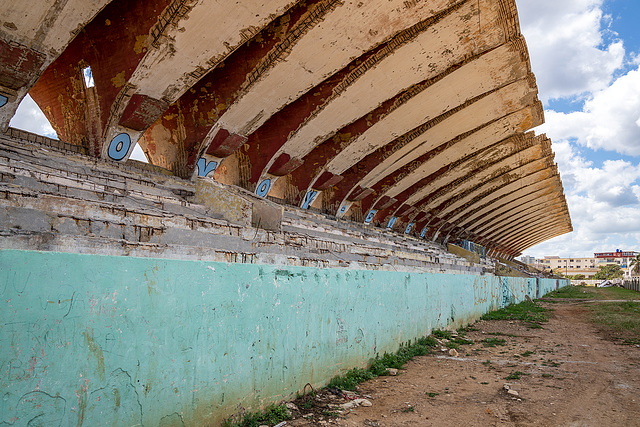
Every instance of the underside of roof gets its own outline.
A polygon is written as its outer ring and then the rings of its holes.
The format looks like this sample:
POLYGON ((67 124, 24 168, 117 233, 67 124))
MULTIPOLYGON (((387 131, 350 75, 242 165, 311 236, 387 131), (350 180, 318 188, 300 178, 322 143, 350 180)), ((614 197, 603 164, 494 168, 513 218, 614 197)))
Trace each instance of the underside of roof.
POLYGON ((19 2, 0 0, 0 127, 5 130, 19 103, 28 92, 45 113, 61 140, 80 146, 87 155, 126 162, 137 142, 150 162, 186 179, 201 177, 244 188, 258 195, 346 219, 351 219, 438 241, 471 240, 502 256, 515 257, 530 246, 573 230, 550 140, 529 130, 545 121, 526 46, 520 31, 515 0, 259 0, 120 0, 19 2))

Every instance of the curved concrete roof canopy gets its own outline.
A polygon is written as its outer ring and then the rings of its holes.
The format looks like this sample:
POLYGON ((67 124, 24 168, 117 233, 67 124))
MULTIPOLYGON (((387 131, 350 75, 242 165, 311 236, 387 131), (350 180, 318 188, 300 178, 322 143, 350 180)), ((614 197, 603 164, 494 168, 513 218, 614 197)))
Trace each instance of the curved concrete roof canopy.
POLYGON ((187 179, 203 176, 291 204, 440 241, 467 239, 486 246, 492 253, 512 258, 534 244, 573 230, 549 139, 527 131, 545 121, 526 46, 519 27, 515 0, 305 0, 166 0, 44 1, 26 6, 7 0, 0 0, 4 24, 0 29, 0 126, 5 130, 21 99, 30 92, 62 140, 80 146, 91 156, 125 162, 137 142, 151 162, 187 179), (94 84, 85 84, 84 73, 90 68, 94 84))

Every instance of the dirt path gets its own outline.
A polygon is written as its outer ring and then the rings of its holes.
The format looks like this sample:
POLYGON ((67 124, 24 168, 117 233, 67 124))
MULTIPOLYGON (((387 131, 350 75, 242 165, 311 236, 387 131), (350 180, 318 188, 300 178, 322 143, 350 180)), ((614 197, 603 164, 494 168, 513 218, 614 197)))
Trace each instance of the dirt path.
MULTIPOLYGON (((545 304, 555 310, 543 329, 529 329, 519 321, 480 321, 472 327, 478 330, 465 335, 475 343, 460 347, 458 357, 451 357, 448 352, 416 358, 395 376, 379 377, 358 386, 358 394, 369 396, 373 406, 356 408, 345 412, 345 417, 308 420, 298 419, 287 423, 294 426, 325 425, 352 426, 623 426, 640 426, 640 347, 615 344, 604 337, 586 320, 588 313, 581 303, 545 304), (487 348, 481 343, 485 338, 504 339, 506 344, 487 348), (513 390, 510 395, 504 385, 513 390), (510 375, 520 378, 506 379, 510 375)), ((319 397, 337 404, 345 402, 340 398, 325 395, 319 397)))

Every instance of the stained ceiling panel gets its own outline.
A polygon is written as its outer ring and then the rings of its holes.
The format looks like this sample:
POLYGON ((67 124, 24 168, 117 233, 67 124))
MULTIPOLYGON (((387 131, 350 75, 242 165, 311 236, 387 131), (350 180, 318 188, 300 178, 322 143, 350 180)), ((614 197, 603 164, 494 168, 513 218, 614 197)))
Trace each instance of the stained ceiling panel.
POLYGON ((519 28, 515 0, 436 0, 427 2, 398 0, 276 0, 244 1, 174 0, 69 2, 63 7, 52 1, 39 2, 27 12, 14 2, 0 1, 4 22, 0 35, 0 125, 6 127, 20 100, 29 91, 63 141, 81 146, 91 155, 114 161, 126 161, 137 142, 150 162, 186 179, 213 179, 225 184, 239 186, 273 200, 442 242, 467 239, 486 246, 493 253, 511 258, 532 245, 573 229, 549 139, 530 130, 545 121, 526 45, 519 28))

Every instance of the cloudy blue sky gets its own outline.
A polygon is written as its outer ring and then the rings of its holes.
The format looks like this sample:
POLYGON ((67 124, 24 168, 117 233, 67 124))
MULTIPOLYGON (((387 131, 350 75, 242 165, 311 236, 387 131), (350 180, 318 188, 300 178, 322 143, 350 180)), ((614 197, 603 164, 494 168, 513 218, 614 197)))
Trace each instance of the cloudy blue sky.
MULTIPOLYGON (((517 0, 522 31, 527 39, 533 70, 536 75, 541 99, 545 106, 546 123, 535 130, 551 138, 569 207, 575 231, 530 248, 525 254, 541 257, 548 255, 571 256, 592 256, 592 252, 622 250, 640 250, 640 26, 640 0, 517 0)), ((51 136, 55 134, 31 99, 26 98, 12 122, 12 126, 51 136)), ((132 157, 142 159, 145 155, 138 149, 132 157)))
POLYGON ((640 2, 636 0, 516 0, 523 32, 529 48, 533 70, 536 75, 541 99, 545 106, 546 123, 534 131, 551 137, 575 232, 547 241, 524 252, 539 257, 546 255, 575 256, 592 256, 594 252, 616 250, 640 250, 640 24, 640 2))

